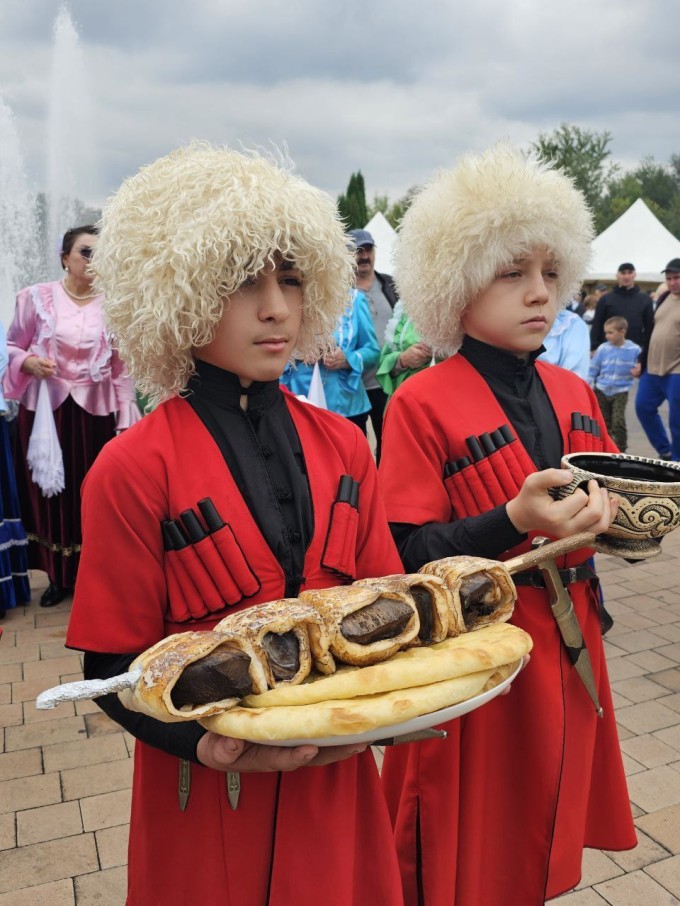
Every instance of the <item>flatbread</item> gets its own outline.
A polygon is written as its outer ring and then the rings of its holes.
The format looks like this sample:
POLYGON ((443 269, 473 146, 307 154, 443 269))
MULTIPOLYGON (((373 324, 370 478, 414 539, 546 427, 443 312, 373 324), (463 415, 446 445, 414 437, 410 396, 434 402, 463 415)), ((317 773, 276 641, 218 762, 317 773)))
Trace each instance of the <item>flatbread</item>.
POLYGON ((467 700, 492 688, 511 675, 518 664, 510 664, 447 680, 407 689, 350 699, 334 700, 311 705, 274 707, 260 709, 237 707, 221 714, 201 719, 199 723, 207 729, 223 735, 260 742, 301 738, 310 739, 361 733, 376 728, 393 725, 467 700))
POLYGON ((245 697, 241 704, 254 708, 307 705, 332 700, 348 699, 425 685, 513 663, 529 653, 532 647, 531 637, 523 630, 511 624, 499 623, 473 633, 467 633, 427 647, 411 648, 396 654, 390 659, 372 666, 358 667, 341 666, 331 677, 311 677, 301 685, 284 687, 245 697))
POLYGON ((143 713, 165 722, 177 722, 195 719, 228 709, 239 703, 240 698, 229 698, 192 707, 184 706, 179 709, 173 704, 171 694, 175 684, 186 667, 211 653, 221 646, 246 653, 250 658, 249 672, 254 688, 264 692, 268 687, 261 663, 251 644, 229 633, 219 633, 212 630, 183 632, 166 637, 138 656, 131 664, 129 670, 141 665, 142 673, 134 688, 121 691, 118 696, 123 705, 129 709, 143 713))
POLYGON ((300 593, 300 598, 315 607, 323 617, 330 635, 330 651, 333 656, 344 663, 360 666, 374 664, 387 659, 416 638, 419 630, 419 619, 415 603, 411 595, 402 587, 391 587, 382 592, 377 591, 373 588, 352 585, 313 590, 306 590, 300 593), (365 644, 350 641, 343 636, 341 626, 343 618, 375 602, 382 598, 396 600, 407 604, 412 613, 408 623, 404 629, 393 637, 365 644))
POLYGON ((423 614, 416 604, 420 619, 420 626, 417 638, 410 644, 430 644, 441 641, 447 637, 448 633, 450 614, 454 606, 451 597, 451 593, 443 580, 433 575, 414 573, 416 574, 392 575, 380 578, 369 578, 357 580, 353 585, 370 587, 376 590, 388 590, 395 587, 399 590, 405 590, 412 595, 416 590, 421 589, 429 594, 431 607, 429 619, 423 621, 423 614))
POLYGON ((433 561, 421 567, 420 572, 435 575, 444 580, 452 594, 454 602, 454 609, 449 631, 450 635, 455 635, 459 632, 474 631, 495 623, 509 620, 512 615, 517 594, 514 584, 503 562, 478 557, 466 556, 456 556, 433 561), (461 597, 461 586, 464 579, 477 573, 484 572, 490 577, 494 585, 493 598, 487 605, 491 613, 481 614, 465 610, 461 597))

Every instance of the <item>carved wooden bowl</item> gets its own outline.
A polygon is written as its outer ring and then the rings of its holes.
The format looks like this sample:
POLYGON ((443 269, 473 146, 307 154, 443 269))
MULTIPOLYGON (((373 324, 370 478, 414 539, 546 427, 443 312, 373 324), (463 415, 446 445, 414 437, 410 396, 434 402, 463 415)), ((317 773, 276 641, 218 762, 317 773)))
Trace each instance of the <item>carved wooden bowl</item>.
POLYGON ((587 452, 567 455, 562 458, 562 467, 570 470, 575 475, 571 484, 555 490, 555 497, 564 498, 579 488, 587 489, 588 480, 593 479, 619 498, 619 511, 608 532, 597 537, 597 550, 619 556, 640 559, 652 557, 660 552, 658 540, 680 525, 680 464, 625 454, 587 452))

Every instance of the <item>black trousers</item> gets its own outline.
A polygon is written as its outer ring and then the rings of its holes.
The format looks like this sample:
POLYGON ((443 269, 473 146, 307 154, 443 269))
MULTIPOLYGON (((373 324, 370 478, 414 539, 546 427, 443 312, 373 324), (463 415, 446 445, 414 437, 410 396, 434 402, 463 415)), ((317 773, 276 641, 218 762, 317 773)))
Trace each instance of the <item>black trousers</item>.
POLYGON ((368 413, 362 413, 362 414, 351 416, 346 416, 347 419, 352 422, 359 427, 363 434, 366 435, 367 433, 367 425, 368 413))
POLYGON ((372 409, 368 412, 376 439, 376 465, 380 461, 382 438, 382 429, 383 417, 388 398, 382 388, 367 389, 367 393, 372 409))

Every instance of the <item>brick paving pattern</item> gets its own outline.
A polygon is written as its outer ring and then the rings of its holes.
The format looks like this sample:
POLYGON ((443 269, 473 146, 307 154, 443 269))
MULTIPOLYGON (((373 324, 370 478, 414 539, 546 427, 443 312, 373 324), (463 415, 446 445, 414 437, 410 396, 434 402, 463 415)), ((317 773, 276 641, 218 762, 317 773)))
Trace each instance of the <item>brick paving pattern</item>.
MULTIPOLYGON (((39 608, 37 601, 47 579, 38 572, 33 577, 34 603, 7 613, 0 649, 0 906, 121 906, 125 903, 127 830, 134 740, 89 702, 62 704, 52 711, 36 711, 35 696, 45 688, 81 677, 81 657, 63 646, 70 607, 69 600, 50 610, 39 608)), ((588 850, 583 859, 583 880, 576 890, 552 902, 565 906, 667 906, 680 903, 680 529, 666 539, 660 557, 630 567, 610 557, 597 557, 607 604, 616 622, 605 642, 630 793, 639 841, 636 849, 622 854, 588 850)), ((652 455, 630 408, 631 452, 652 455)))

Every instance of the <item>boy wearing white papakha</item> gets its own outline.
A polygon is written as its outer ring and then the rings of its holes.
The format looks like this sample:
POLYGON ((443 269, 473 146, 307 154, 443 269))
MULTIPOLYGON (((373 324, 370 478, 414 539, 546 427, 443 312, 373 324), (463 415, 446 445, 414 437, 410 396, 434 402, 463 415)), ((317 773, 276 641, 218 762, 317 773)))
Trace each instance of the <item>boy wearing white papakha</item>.
MULTIPOLYGON (((364 435, 346 419, 297 399, 278 385, 280 376, 292 355, 315 360, 330 349, 332 332, 351 297, 354 262, 332 200, 271 160, 196 143, 156 161, 125 182, 106 206, 93 266, 106 292, 105 313, 132 374, 157 409, 103 450, 85 481, 83 496, 84 546, 66 644, 85 651, 85 678, 102 679, 124 672, 137 655, 172 633, 212 629, 226 614, 255 604, 296 596, 300 590, 336 586, 340 569, 353 579, 401 571, 378 494, 376 469, 364 435), (221 554, 208 567, 194 544, 164 548, 162 525, 170 520, 177 529, 189 509, 197 517, 208 498, 223 527, 207 538, 221 554), (360 485, 359 513, 341 551, 325 549, 340 477, 346 474, 360 485)), ((113 694, 97 700, 104 711, 136 737, 128 868, 128 904, 178 906, 193 902, 223 906, 285 906, 322 901, 329 906, 403 903, 391 829, 374 759, 366 745, 278 747, 254 744, 207 731, 194 721, 168 724, 124 708, 113 694)))
MULTIPOLYGON (((574 374, 535 359, 558 312, 579 285, 588 260, 593 225, 585 201, 566 176, 502 144, 479 156, 464 156, 453 169, 441 173, 417 195, 401 226, 394 273, 404 308, 425 343, 449 359, 410 378, 394 394, 387 409, 380 480, 388 517, 407 572, 441 557, 465 554, 504 560, 528 549, 537 534, 558 538, 584 531, 605 532, 616 512, 616 502, 594 483, 559 502, 548 489, 571 482, 571 473, 559 468, 563 453, 583 449, 584 433, 571 428, 573 412, 601 425, 600 437, 590 436, 591 449, 614 451, 591 388, 574 374)), ((588 648, 604 715, 601 719, 572 663, 552 614, 541 572, 514 575, 519 595, 512 621, 529 632, 534 642, 531 662, 514 682, 510 693, 447 725, 448 738, 387 751, 382 775, 394 824, 407 905, 536 906, 578 884, 584 846, 623 850, 636 845, 603 650, 595 578, 586 561, 594 552, 583 548, 559 562, 588 648)))

